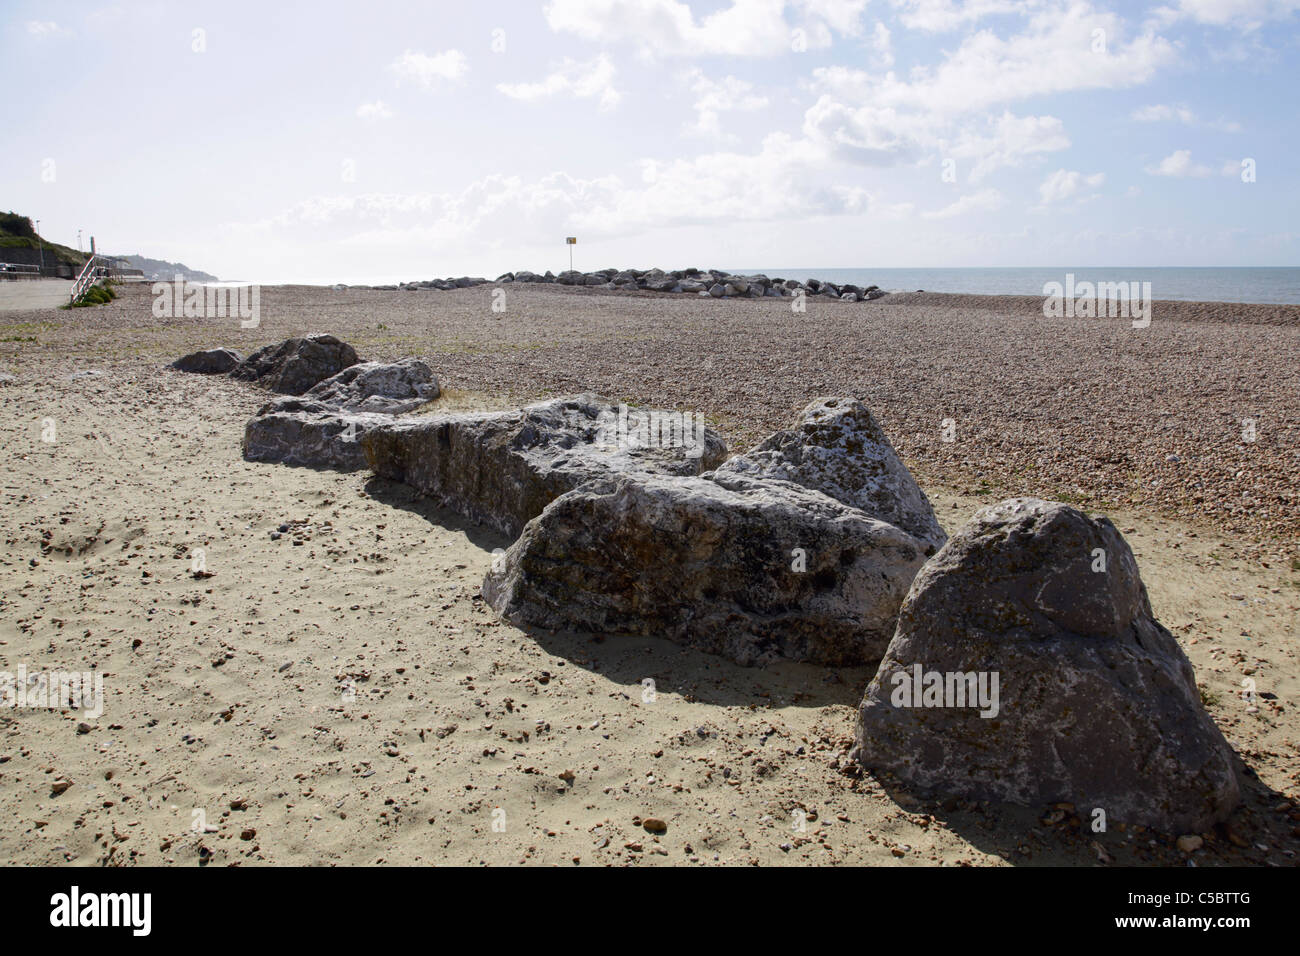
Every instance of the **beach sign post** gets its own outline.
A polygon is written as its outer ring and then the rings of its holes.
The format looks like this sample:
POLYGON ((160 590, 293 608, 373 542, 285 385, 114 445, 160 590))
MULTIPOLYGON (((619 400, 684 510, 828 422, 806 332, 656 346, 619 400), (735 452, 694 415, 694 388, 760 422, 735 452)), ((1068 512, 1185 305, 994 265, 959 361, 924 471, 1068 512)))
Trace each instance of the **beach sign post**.
POLYGON ((573 271, 573 247, 577 241, 576 237, 566 237, 566 243, 569 247, 570 259, 570 271, 573 271))

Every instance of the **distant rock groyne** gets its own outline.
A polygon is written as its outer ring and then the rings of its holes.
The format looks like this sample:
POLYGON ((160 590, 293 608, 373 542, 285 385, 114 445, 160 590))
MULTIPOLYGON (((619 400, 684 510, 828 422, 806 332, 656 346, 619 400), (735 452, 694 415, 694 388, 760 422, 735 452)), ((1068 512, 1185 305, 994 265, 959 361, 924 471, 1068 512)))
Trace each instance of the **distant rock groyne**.
POLYGON ((429 280, 373 287, 377 289, 414 291, 459 289, 485 284, 529 283, 595 287, 609 290, 631 292, 642 291, 698 295, 719 298, 743 298, 811 296, 819 295, 851 302, 875 300, 888 294, 877 286, 840 285, 811 278, 804 281, 763 275, 739 275, 717 270, 688 269, 671 271, 610 268, 589 272, 570 270, 555 274, 549 271, 543 274, 526 271, 506 273, 494 280, 466 277, 429 280))

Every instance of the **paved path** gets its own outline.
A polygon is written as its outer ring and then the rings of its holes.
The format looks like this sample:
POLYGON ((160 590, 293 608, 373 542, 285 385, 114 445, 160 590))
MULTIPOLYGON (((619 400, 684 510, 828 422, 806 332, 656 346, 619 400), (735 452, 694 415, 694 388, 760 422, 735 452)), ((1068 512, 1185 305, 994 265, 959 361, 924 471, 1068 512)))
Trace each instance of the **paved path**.
POLYGON ((8 280, 0 281, 0 311, 29 310, 52 308, 67 304, 71 293, 73 282, 63 279, 40 279, 36 280, 8 280))

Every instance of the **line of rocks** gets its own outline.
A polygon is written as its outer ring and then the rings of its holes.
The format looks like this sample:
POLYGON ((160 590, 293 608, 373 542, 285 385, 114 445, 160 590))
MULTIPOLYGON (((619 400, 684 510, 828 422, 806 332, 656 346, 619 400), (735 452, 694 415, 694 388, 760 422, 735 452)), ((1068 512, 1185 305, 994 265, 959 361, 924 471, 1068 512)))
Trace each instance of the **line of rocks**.
POLYGON ((171 365, 175 370, 205 374, 224 374, 285 396, 264 404, 244 428, 243 453, 246 460, 349 471, 367 467, 359 440, 364 434, 438 398, 441 393, 437 378, 424 362, 408 357, 393 363, 362 362, 353 347, 328 334, 293 338, 262 348, 244 359, 231 349, 207 350, 186 355, 171 365))
MULTIPOLYGON (((582 286, 628 292, 643 291, 685 294, 723 298, 793 297, 801 293, 807 296, 822 296, 850 302, 869 301, 888 295, 876 285, 837 284, 813 278, 801 280, 761 275, 740 275, 718 270, 689 269, 666 271, 656 268, 647 270, 606 268, 592 272, 568 270, 555 274, 550 271, 540 274, 530 271, 508 272, 492 280, 498 285, 520 283, 582 286)), ((489 279, 478 277, 457 277, 369 287, 380 290, 403 290, 407 291, 463 289, 488 284, 489 279)))
MULTIPOLYGON (((1109 521, 1063 504, 1023 498, 986 508, 949 540, 929 503, 864 405, 851 398, 818 399, 793 424, 746 453, 729 458, 722 438, 699 424, 582 395, 495 413, 403 417, 427 391, 432 372, 410 358, 392 366, 355 362, 260 410, 246 431, 245 456, 327 468, 356 467, 358 448, 366 466, 516 540, 494 559, 481 594, 502 617, 523 628, 664 637, 753 666, 788 659, 834 666, 880 660, 857 713, 855 762, 922 795, 1034 805, 1066 803, 1111 821, 1171 832, 1203 832, 1226 819, 1241 800, 1237 758, 1202 705, 1191 665, 1173 636, 1154 618, 1131 548, 1109 521)), ((310 337, 270 346, 236 366, 267 387, 296 387, 349 355, 333 337, 310 337)))

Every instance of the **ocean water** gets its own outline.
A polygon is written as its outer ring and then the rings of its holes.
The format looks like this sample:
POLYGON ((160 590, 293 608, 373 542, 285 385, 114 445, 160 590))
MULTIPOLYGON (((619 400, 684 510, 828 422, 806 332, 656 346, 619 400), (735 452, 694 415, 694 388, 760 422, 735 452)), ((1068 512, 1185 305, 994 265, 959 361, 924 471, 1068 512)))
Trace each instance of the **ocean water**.
POLYGON ((1151 299, 1284 304, 1300 304, 1300 267, 1174 267, 1034 268, 872 268, 850 269, 800 268, 763 268, 730 270, 740 274, 761 274, 799 279, 818 278, 835 284, 850 283, 865 287, 873 284, 888 291, 918 291, 998 295, 1042 296, 1047 282, 1065 284, 1067 272, 1073 274, 1076 282, 1151 283, 1151 299))

